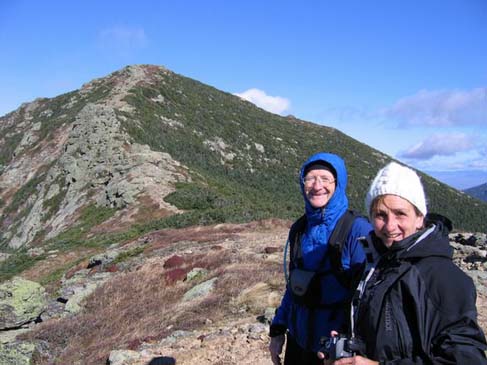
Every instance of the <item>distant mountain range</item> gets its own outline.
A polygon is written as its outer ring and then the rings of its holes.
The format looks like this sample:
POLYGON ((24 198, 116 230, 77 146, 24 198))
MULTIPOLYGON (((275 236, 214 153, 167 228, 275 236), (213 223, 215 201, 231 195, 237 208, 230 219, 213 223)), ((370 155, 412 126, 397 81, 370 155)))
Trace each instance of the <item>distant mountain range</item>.
MULTIPOLYGON (((372 177, 392 158, 332 128, 267 112, 238 97, 177 74, 159 66, 134 65, 87 83, 80 89, 52 98, 37 99, 0 118, 0 247, 17 249, 28 246, 47 246, 54 249, 74 247, 83 244, 97 245, 117 242, 159 228, 230 222, 246 222, 263 218, 295 219, 302 213, 303 205, 297 177, 299 167, 309 155, 318 151, 329 151, 343 156, 348 166, 349 178, 348 193, 351 207, 362 211, 365 194, 372 177)), ((487 218, 487 205, 440 182, 425 174, 421 174, 426 187, 430 211, 449 216, 458 230, 484 231, 487 218)))
POLYGON ((487 201, 487 183, 485 183, 478 186, 467 189, 464 190, 465 193, 471 196, 481 200, 483 201, 487 201))

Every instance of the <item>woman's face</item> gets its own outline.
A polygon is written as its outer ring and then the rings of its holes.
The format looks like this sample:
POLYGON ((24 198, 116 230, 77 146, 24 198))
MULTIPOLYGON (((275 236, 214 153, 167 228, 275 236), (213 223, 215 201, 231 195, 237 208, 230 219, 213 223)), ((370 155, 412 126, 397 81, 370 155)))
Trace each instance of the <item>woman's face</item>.
POLYGON ((333 175, 330 171, 323 169, 318 169, 308 172, 304 178, 304 190, 307 197, 311 205, 315 208, 320 208, 325 206, 334 194, 336 186, 336 182, 333 175))
POLYGON ((415 207, 407 200, 395 195, 382 195, 377 202, 373 203, 371 211, 372 224, 373 224, 375 233, 387 247, 390 247, 394 241, 400 241, 408 237, 416 232, 423 227, 424 217, 416 211, 415 207))

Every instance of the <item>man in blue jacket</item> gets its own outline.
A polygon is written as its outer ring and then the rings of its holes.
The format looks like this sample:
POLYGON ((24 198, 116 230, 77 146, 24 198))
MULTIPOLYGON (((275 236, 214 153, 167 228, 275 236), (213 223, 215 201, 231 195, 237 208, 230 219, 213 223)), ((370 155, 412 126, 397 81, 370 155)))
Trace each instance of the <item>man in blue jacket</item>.
MULTIPOLYGON (((329 336, 331 330, 345 327, 348 320, 346 313, 353 289, 344 284, 334 269, 329 248, 329 241, 334 229, 341 218, 348 213, 348 200, 346 196, 347 174, 344 162, 339 156, 329 153, 320 152, 310 157, 303 165, 300 171, 300 183, 305 205, 305 220, 301 232, 290 234, 290 239, 299 241, 298 250, 299 264, 291 251, 290 278, 280 305, 270 327, 271 340, 269 348, 274 365, 281 364, 281 354, 284 343, 287 337, 284 365, 296 364, 303 365, 321 363, 316 354, 320 347, 320 337, 329 336), (302 284, 298 274, 316 273, 310 285, 307 294, 302 297, 296 293, 291 284, 294 278, 302 284), (311 297, 315 303, 310 305, 309 300, 300 300, 306 296, 311 297)), ((351 276, 354 271, 359 272, 366 257, 357 238, 367 235, 372 228, 366 218, 356 217, 341 250, 341 265, 345 273, 351 276)))

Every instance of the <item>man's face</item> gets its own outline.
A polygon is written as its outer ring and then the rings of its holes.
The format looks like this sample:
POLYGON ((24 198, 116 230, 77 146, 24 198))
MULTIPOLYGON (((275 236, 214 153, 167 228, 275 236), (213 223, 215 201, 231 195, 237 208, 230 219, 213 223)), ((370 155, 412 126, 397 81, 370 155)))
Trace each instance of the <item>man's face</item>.
POLYGON ((336 182, 333 175, 330 171, 323 169, 318 169, 309 171, 304 178, 304 188, 305 194, 311 205, 315 208, 321 208, 325 206, 334 194, 336 186, 336 182))

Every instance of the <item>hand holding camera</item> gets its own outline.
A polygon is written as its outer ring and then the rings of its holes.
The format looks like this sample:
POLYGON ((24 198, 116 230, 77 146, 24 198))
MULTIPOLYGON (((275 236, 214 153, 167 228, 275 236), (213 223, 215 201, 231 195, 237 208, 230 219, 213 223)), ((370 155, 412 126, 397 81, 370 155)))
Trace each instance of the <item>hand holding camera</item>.
POLYGON ((334 361, 342 358, 346 358, 354 356, 354 350, 353 352, 354 344, 354 340, 345 336, 337 334, 337 336, 329 337, 325 337, 321 338, 322 347, 320 350, 324 355, 326 360, 334 361))
POLYGON ((349 364, 354 365, 378 365, 379 363, 373 360, 371 360, 357 354, 362 353, 363 344, 355 338, 350 338, 340 334, 333 330, 330 337, 325 337, 321 338, 320 342, 322 346, 318 355, 318 357, 324 359, 324 364, 329 365, 329 364, 336 365, 345 365, 349 364))

